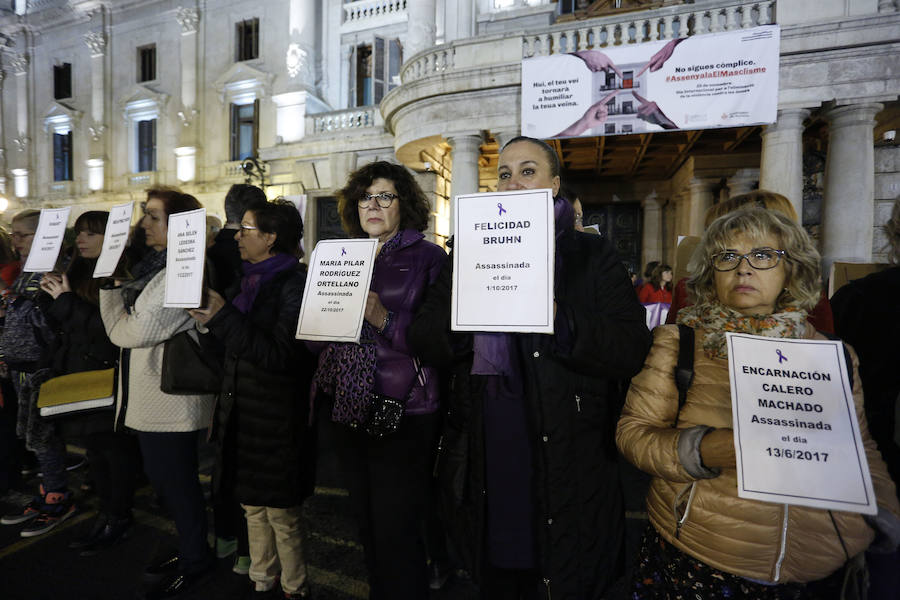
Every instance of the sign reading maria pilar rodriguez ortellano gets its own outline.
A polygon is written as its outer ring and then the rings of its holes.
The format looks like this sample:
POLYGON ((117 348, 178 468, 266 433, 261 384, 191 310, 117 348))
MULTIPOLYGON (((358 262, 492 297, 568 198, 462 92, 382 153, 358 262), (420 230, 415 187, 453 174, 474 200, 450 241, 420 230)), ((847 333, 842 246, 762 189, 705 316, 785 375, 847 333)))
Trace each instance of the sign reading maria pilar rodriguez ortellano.
POLYGON ((377 248, 377 238, 362 239, 340 239, 319 241, 312 253, 295 338, 316 341, 326 341, 359 342, 361 334, 377 248))
POLYGON ((540 189, 456 196, 454 203, 454 233, 451 329, 457 331, 553 333, 553 296, 555 248, 553 198, 551 189, 540 189))
POLYGON ((876 515, 877 506, 850 385, 842 343, 838 341, 774 338, 727 332, 735 449, 737 460, 738 495, 743 498, 876 515))

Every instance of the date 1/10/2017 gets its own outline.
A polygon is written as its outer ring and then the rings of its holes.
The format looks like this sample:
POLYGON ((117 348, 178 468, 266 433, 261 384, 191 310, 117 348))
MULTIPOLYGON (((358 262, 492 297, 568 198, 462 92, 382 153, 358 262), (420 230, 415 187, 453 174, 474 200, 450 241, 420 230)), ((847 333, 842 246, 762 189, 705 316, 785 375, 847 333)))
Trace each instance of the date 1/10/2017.
POLYGON ((771 447, 765 449, 769 456, 777 458, 800 460, 804 460, 816 462, 827 462, 829 454, 824 452, 785 448, 771 447))
POLYGON ((513 284, 505 284, 497 285, 491 284, 493 285, 487 285, 486 288, 489 291, 515 291, 519 285, 513 284))

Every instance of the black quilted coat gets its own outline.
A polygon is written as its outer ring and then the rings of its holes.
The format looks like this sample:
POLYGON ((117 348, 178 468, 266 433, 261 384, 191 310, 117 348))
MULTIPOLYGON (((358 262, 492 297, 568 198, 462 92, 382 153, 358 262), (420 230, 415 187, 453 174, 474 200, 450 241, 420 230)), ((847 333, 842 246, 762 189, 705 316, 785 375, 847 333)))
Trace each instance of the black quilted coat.
MULTIPOLYGON (((559 349, 555 335, 515 334, 515 341, 526 393, 526 414, 533 454, 533 488, 539 568, 545 597, 554 600, 586 600, 599 598, 620 573, 625 516, 617 470, 614 434, 619 408, 616 391, 618 381, 639 372, 650 344, 643 306, 639 305, 626 271, 610 245, 600 237, 567 231, 556 245, 562 261, 558 274, 556 299, 560 316, 566 319, 573 338, 570 352, 559 349)), ((437 469, 448 532, 477 581, 484 559, 486 491, 483 424, 486 378, 472 374, 472 336, 449 332, 451 277, 450 263, 430 290, 408 334, 409 344, 424 361, 451 367, 451 391, 437 469)))
MULTIPOLYGON (((311 491, 314 481, 315 441, 309 425, 309 389, 315 359, 295 335, 305 281, 305 266, 284 271, 262 285, 250 311, 245 315, 228 303, 207 323, 211 333, 225 347, 223 388, 216 407, 214 433, 218 454, 214 479, 218 486, 229 486, 239 502, 250 505, 285 508, 299 505, 311 491)), ((228 296, 234 297, 239 289, 233 286, 228 296)))

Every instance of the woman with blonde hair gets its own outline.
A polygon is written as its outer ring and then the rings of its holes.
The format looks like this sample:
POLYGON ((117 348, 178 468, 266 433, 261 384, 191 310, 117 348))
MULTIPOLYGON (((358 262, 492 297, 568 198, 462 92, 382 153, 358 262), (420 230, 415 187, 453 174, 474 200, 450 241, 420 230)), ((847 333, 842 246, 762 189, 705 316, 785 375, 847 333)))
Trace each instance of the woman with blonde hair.
POLYGON ((633 585, 635 598, 722 598, 814 600, 833 597, 840 586, 841 569, 847 560, 868 548, 877 537, 880 549, 891 552, 900 542, 900 507, 893 484, 867 427, 855 353, 848 347, 856 412, 878 504, 878 516, 870 517, 855 513, 757 501, 738 497, 726 331, 786 339, 827 339, 807 322, 807 313, 819 300, 819 254, 803 229, 782 213, 750 206, 716 219, 706 231, 689 266, 692 276, 687 285, 697 303, 680 311, 678 322, 695 330, 693 382, 682 405, 673 375, 679 355, 680 328, 671 325, 654 329, 654 342, 642 371, 633 378, 615 440, 627 459, 653 477, 646 504, 651 526, 646 532, 633 585))

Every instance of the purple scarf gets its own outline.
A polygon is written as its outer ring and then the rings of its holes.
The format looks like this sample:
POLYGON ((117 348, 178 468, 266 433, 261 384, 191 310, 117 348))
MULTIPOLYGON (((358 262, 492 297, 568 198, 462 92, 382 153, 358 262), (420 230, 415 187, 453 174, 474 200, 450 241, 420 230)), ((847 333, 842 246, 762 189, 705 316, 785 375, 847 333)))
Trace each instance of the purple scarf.
POLYGON ((298 263, 298 259, 290 254, 279 253, 267 259, 254 264, 243 260, 243 276, 241 280, 241 291, 231 302, 234 307, 244 314, 248 313, 253 304, 261 286, 273 278, 279 273, 290 268, 295 267, 298 263))
MULTIPOLYGON (((512 360, 512 336, 508 333, 476 333, 473 337, 473 346, 474 356, 471 374, 486 375, 501 375, 508 376, 513 374, 512 360)), ((574 208, 568 200, 561 196, 557 196, 554 200, 554 215, 555 235, 557 246, 563 233, 574 228, 574 208)), ((555 254, 555 284, 558 284, 561 257, 557 247, 555 254)))

